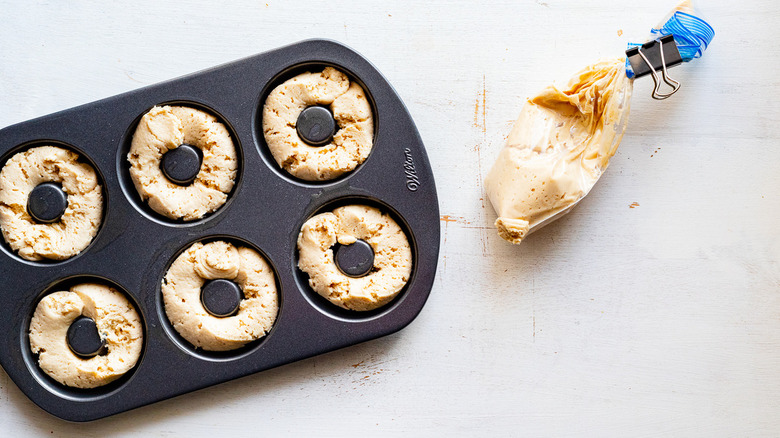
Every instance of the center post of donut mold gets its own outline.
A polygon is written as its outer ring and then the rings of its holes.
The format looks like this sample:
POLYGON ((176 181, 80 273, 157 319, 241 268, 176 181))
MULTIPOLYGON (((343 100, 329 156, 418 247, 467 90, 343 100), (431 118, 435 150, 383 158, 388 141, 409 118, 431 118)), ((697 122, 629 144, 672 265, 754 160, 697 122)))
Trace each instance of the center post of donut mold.
POLYGON ((216 279, 210 281, 204 285, 201 291, 201 302, 208 313, 216 317, 227 317, 232 316, 238 311, 243 295, 240 286, 233 281, 226 279, 216 279))
POLYGON ((98 330, 96 323, 92 318, 81 316, 72 322, 67 331, 67 343, 72 352, 81 358, 85 359, 104 354, 107 352, 107 348, 106 341, 102 337, 98 330))
POLYGON ((315 105, 306 108, 301 112, 296 122, 296 128, 299 136, 307 143, 312 146, 323 146, 330 143, 336 131, 337 125, 333 115, 330 110, 323 106, 315 105))
POLYGON ((177 185, 184 186, 191 184, 196 178, 201 168, 203 157, 202 151, 193 145, 183 144, 176 148, 168 151, 163 155, 160 164, 161 169, 166 178, 177 185))
POLYGON ((53 182, 46 182, 38 185, 31 191, 28 198, 27 209, 28 213, 36 222, 47 224, 57 222, 64 214, 68 206, 68 198, 61 185, 53 182))
POLYGON ((358 239, 353 243, 348 245, 344 245, 337 243, 334 248, 334 258, 339 269, 346 275, 353 277, 362 277, 369 273, 374 264, 374 253, 371 245, 362 239, 358 239))

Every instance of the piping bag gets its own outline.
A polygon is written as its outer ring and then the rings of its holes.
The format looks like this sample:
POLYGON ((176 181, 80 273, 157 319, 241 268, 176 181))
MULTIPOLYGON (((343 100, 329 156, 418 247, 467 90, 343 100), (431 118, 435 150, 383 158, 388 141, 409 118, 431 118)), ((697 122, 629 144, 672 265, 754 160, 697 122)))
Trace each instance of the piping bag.
POLYGON ((678 4, 660 24, 651 30, 650 42, 642 44, 629 43, 626 57, 599 61, 586 67, 572 76, 564 87, 550 86, 526 102, 485 182, 486 192, 498 216, 495 225, 501 238, 517 245, 530 233, 566 214, 589 193, 609 164, 619 145, 626 128, 634 79, 649 74, 656 84, 653 97, 659 100, 668 97, 679 88, 679 83, 668 77, 667 68, 701 57, 714 36, 712 27, 696 15, 691 0, 685 0, 678 4), (660 93, 662 81, 674 89, 669 93, 660 93))

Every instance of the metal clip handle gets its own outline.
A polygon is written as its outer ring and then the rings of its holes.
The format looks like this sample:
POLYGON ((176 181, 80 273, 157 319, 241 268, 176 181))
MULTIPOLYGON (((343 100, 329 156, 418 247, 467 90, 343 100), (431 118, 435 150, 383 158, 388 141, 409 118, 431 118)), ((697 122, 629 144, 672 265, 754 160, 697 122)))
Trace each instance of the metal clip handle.
POLYGON ((681 86, 681 83, 669 77, 667 69, 682 63, 682 59, 673 36, 667 35, 659 39, 644 44, 640 47, 635 47, 625 51, 636 77, 640 77, 649 74, 652 76, 655 86, 651 97, 657 100, 662 100, 669 97, 678 91, 681 86), (673 89, 665 94, 661 92, 661 80, 673 89), (659 78, 658 69, 662 71, 662 78, 659 78), (657 53, 654 48, 657 47, 657 53))

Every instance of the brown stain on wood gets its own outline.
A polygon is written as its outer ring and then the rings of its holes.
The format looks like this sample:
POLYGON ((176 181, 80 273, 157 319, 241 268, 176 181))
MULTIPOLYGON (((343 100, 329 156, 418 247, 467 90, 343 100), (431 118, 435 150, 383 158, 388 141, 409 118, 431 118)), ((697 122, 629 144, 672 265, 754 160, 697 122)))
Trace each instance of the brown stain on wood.
POLYGON ((444 215, 440 215, 440 221, 444 224, 443 228, 442 249, 442 274, 446 271, 447 265, 446 244, 448 240, 448 229, 450 224, 454 224, 461 229, 474 229, 479 231, 480 235, 480 240, 483 245, 483 255, 486 254, 485 230, 492 229, 488 227, 472 225, 472 222, 464 217, 446 214, 444 215))
MULTIPOLYGON (((481 152, 483 146, 487 144, 487 96, 486 75, 483 73, 481 90, 478 90, 475 101, 473 126, 481 131, 481 140, 475 145, 474 150, 477 156, 477 170, 478 186, 482 195, 485 191, 481 152)), ((483 257, 487 257, 488 253, 487 246, 487 232, 480 229, 479 234, 483 257)), ((484 222, 486 205, 484 195, 480 199, 482 209, 480 212, 480 222, 484 222)))
POLYGON ((138 80, 132 76, 131 75, 131 74, 126 71, 124 71, 124 74, 131 80, 138 83, 143 83, 142 81, 138 80))
POLYGON ((480 128, 479 120, 480 102, 480 95, 479 92, 475 100, 474 113, 474 117, 473 126, 477 128, 480 128))
POLYGON ((487 87, 485 79, 485 75, 482 75, 482 127, 483 141, 487 136, 487 87))
POLYGON ((486 98, 487 94, 486 89, 486 77, 483 73, 482 87, 481 91, 478 92, 475 103, 474 114, 474 121, 473 126, 480 129, 483 134, 483 141, 486 137, 486 98))
POLYGON ((367 383, 371 384, 372 377, 379 376, 384 373, 398 373, 398 370, 391 368, 386 368, 381 366, 396 360, 394 358, 383 360, 381 357, 371 354, 366 358, 357 363, 349 365, 356 370, 350 372, 355 377, 352 383, 356 386, 363 386, 367 383))
POLYGON ((444 222, 446 224, 451 223, 455 223, 465 225, 469 225, 472 223, 463 217, 447 215, 441 215, 440 217, 440 221, 444 222))
POLYGON ((456 224, 464 228, 471 228, 466 226, 471 224, 471 222, 465 218, 460 216, 448 215, 440 215, 440 221, 444 223, 443 236, 442 246, 443 250, 442 261, 442 273, 446 272, 447 262, 447 256, 445 251, 448 238, 448 228, 450 223, 456 224))

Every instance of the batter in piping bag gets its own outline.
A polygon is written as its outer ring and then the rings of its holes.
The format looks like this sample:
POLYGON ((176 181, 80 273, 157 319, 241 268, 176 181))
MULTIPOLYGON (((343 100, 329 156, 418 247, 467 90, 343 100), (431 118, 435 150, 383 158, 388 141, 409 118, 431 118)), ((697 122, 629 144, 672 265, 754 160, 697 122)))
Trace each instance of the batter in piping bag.
MULTIPOLYGON (((509 135, 506 145, 500 153, 485 182, 487 194, 498 215, 495 225, 501 238, 515 244, 520 243, 529 233, 559 218, 570 210, 589 193, 609 164, 619 145, 627 125, 633 82, 627 75, 625 57, 595 62, 579 71, 562 88, 552 85, 527 101, 509 135)), ((672 17, 692 12, 691 1, 683 1, 672 12, 672 17)), ((663 25, 653 31, 654 37, 663 32, 663 25)), ((679 39, 675 33, 677 44, 681 47, 679 39)))

